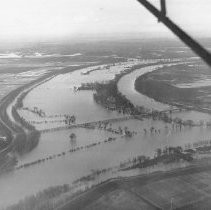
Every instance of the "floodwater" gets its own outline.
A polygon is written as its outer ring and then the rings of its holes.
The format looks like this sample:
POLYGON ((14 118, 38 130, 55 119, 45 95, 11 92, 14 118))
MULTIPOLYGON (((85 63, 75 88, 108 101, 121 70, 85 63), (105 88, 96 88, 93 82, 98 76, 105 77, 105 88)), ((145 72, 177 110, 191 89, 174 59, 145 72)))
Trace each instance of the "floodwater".
POLYGON ((153 65, 155 66, 151 66, 136 70, 131 73, 124 76, 119 80, 118 85, 118 89, 120 92, 121 93, 126 96, 126 98, 132 102, 135 106, 141 106, 146 107, 151 110, 155 110, 162 111, 170 109, 171 108, 167 105, 162 103, 160 103, 136 91, 135 86, 134 88, 135 81, 138 77, 145 74, 146 73, 151 72, 162 67, 164 65, 153 65))
MULTIPOLYGON (((169 110, 174 107, 168 105, 163 103, 161 103, 147 96, 136 91, 135 86, 135 80, 139 77, 145 74, 145 73, 154 71, 162 67, 162 65, 155 65, 136 70, 124 76, 119 80, 118 85, 118 89, 122 94, 126 96, 126 98, 132 102, 135 106, 142 106, 149 109, 150 110, 155 110, 162 111, 169 110)), ((211 121, 211 115, 206 113, 202 113, 197 111, 180 111, 182 112, 177 112, 172 114, 173 119, 174 118, 178 117, 184 120, 192 120, 195 122, 204 121, 206 122, 211 121)), ((170 65, 172 64, 167 64, 170 65)))
MULTIPOLYGON (((93 99, 93 91, 74 91, 74 87, 79 87, 83 84, 89 83, 93 83, 97 82, 102 83, 107 82, 114 79, 115 75, 120 73, 130 67, 143 62, 134 59, 125 63, 120 63, 113 66, 104 65, 86 68, 63 75, 59 75, 47 82, 39 86, 30 92, 27 96, 24 101, 24 106, 32 110, 37 107, 46 113, 46 118, 41 118, 33 113, 27 110, 22 110, 19 112, 26 120, 30 121, 34 121, 38 122, 41 121, 64 120, 64 115, 76 115, 76 122, 79 123, 89 122, 108 119, 121 117, 124 116, 116 112, 112 112, 105 109, 95 103, 93 99), (49 116, 54 116, 57 115, 57 118, 49 118, 49 116), (90 71, 92 71, 88 74, 83 74, 90 71)), ((47 123, 34 124, 38 129, 42 129, 61 126, 64 126, 64 122, 47 123)))
MULTIPOLYGON (((37 147, 31 152, 19 158, 19 165, 58 154, 62 152, 67 152, 64 156, 59 157, 25 168, 7 174, 0 177, 0 193, 1 197, 0 202, 0 207, 8 205, 17 202, 27 196, 31 195, 51 186, 66 184, 70 184, 75 180, 85 175, 88 175, 93 170, 107 168, 116 166, 130 158, 140 155, 153 155, 156 148, 168 145, 179 145, 209 138, 211 135, 211 129, 198 127, 177 129, 161 121, 154 121, 151 119, 144 119, 143 121, 137 120, 131 120, 112 123, 110 126, 117 129, 119 126, 123 128, 127 126, 129 130, 138 133, 131 138, 127 138, 104 130, 79 128, 47 133, 43 133, 37 147), (99 145, 72 153, 68 152, 71 148, 76 147, 84 146, 101 141, 99 145), (72 132, 76 134, 75 146, 72 144, 69 137, 72 132), (104 139, 115 136, 116 140, 110 143, 104 143, 104 139), (153 126, 157 132, 151 133, 149 128, 153 126), (147 133, 143 132, 146 128, 147 133)), ((100 66, 101 70, 93 71, 86 75, 82 73, 89 71, 91 67, 66 74, 57 76, 49 81, 33 89, 26 97, 22 103, 31 110, 35 107, 42 110, 46 113, 46 117, 42 118, 33 112, 21 109, 20 114, 29 121, 36 120, 37 122, 45 120, 48 122, 35 125, 40 129, 49 128, 64 125, 64 122, 48 123, 49 118, 52 120, 63 119, 63 114, 75 114, 77 123, 122 117, 118 113, 106 110, 94 102, 93 97, 93 91, 74 91, 74 87, 79 87, 82 83, 95 82, 105 82, 113 79, 116 74, 138 63, 137 59, 126 63, 121 63, 115 66, 111 66, 107 68, 100 66)), ((133 72, 137 72, 131 77, 124 76, 118 85, 121 89, 121 92, 128 97, 134 93, 134 76, 137 77, 140 72, 146 72, 155 68, 147 67, 133 72)), ((147 106, 149 102, 147 102, 144 106, 147 106)))

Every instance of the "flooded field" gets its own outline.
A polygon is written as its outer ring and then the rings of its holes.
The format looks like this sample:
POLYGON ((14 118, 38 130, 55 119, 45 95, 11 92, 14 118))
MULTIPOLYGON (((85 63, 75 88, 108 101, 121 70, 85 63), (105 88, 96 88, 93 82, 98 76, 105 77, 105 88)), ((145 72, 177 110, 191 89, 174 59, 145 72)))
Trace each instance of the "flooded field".
POLYGON ((153 66, 147 67, 143 69, 139 69, 131 73, 126 75, 127 76, 122 77, 118 83, 118 88, 120 92, 124 95, 136 106, 142 106, 146 107, 151 110, 153 109, 156 110, 162 111, 170 108, 168 105, 160 103, 144 95, 137 92, 134 85, 137 78, 138 77, 152 71, 154 71, 157 69, 161 68, 163 65, 156 65, 158 66, 153 66))
MULTIPOLYGON (((65 116, 74 116, 76 124, 114 119, 125 117, 122 113, 105 109, 94 101, 93 96, 94 90, 77 90, 84 84, 97 83, 105 83, 114 79, 116 75, 122 73, 138 64, 150 64, 151 66, 141 68, 123 76, 118 83, 118 89, 128 99, 137 106, 141 106, 151 109, 155 109, 160 111, 169 110, 169 105, 160 103, 137 92, 134 87, 135 79, 139 76, 171 64, 155 64, 161 60, 153 59, 148 60, 134 59, 128 59, 128 61, 102 65, 85 68, 64 74, 60 74, 48 81, 32 89, 26 96, 23 101, 23 108, 18 110, 19 115, 39 130, 52 129, 52 131, 46 133, 42 132, 39 143, 31 152, 18 157, 18 163, 15 171, 0 176, 0 208, 15 203, 28 196, 34 194, 51 186, 70 184, 81 177, 89 174, 94 170, 116 167, 121 163, 139 155, 153 156, 157 148, 162 148, 166 146, 183 146, 188 143, 209 139, 211 135, 211 129, 203 127, 185 127, 179 128, 172 124, 166 123, 158 120, 148 119, 139 120, 135 119, 121 120, 109 123, 110 131, 120 129, 118 128, 127 129, 135 134, 131 138, 124 135, 109 131, 96 126, 90 129, 81 127, 55 131, 53 128, 61 127, 66 125, 65 116), (18 167, 42 159, 46 159, 36 164, 21 168, 18 167), (71 134, 75 135, 74 139, 71 138, 71 134), (79 147, 78 151, 71 151, 79 147), (107 140, 112 138, 112 142, 107 140)), ((211 119, 209 115, 191 111, 174 113, 175 117, 197 120, 206 118, 207 122, 211 119)), ((30 74, 30 80, 46 73, 47 69, 38 71, 32 71, 20 73, 20 84, 24 84, 30 74)), ((104 179, 117 175, 108 174, 104 179)), ((9 76, 5 79, 9 81, 9 76)))
MULTIPOLYGON (((165 111, 166 110, 174 109, 175 108, 167 104, 161 103, 145 95, 138 92, 135 88, 135 80, 139 77, 143 75, 148 72, 156 71, 156 70, 161 68, 162 66, 157 65, 154 66, 146 67, 146 68, 133 71, 133 72, 122 77, 118 83, 118 88, 121 93, 126 96, 126 98, 130 100, 135 106, 142 106, 151 110, 165 111)), ((180 118, 184 120, 192 120, 196 122, 203 121, 207 122, 211 121, 211 115, 209 114, 203 113, 196 111, 179 111, 181 112, 172 113, 172 117, 176 118, 176 117, 180 118)))
POLYGON ((23 57, 13 54, 3 54, 1 55, 0 56, 0 90, 1 88, 0 95, 0 99, 7 94, 13 90, 42 76, 52 71, 58 71, 65 67, 78 65, 80 64, 69 62, 70 63, 65 63, 57 62, 53 60, 43 60, 41 56, 37 58, 37 56, 34 56, 34 59, 28 59, 32 57, 23 57))
POLYGON ((78 70, 68 74, 60 75, 45 83, 39 86, 28 94, 24 101, 24 107, 28 109, 23 109, 19 111, 22 116, 26 118, 27 121, 35 121, 34 124, 37 128, 41 130, 45 128, 57 127, 60 123, 61 126, 64 125, 64 115, 74 115, 76 118, 76 122, 79 123, 89 122, 108 119, 124 116, 116 112, 112 112, 105 109, 94 102, 93 95, 93 91, 79 91, 75 90, 83 84, 95 83, 96 82, 100 83, 104 83, 114 79, 115 75, 119 74, 125 71, 129 68, 138 64, 152 63, 157 61, 146 61, 139 61, 135 59, 131 59, 133 60, 123 63, 119 63, 115 65, 106 65, 91 67, 84 69, 78 70), (46 117, 41 117, 37 114, 33 113, 34 107, 36 107, 41 110, 45 113, 46 117), (56 121, 53 123, 47 123, 50 121, 56 121), (63 120, 62 122, 58 122, 59 120, 63 120), (91 72, 87 74, 86 72, 91 72))
POLYGON ((23 164, 44 158, 50 155, 56 155, 62 152, 66 152, 72 148, 69 137, 70 133, 74 132, 77 137, 76 142, 77 146, 87 145, 93 142, 101 142, 109 137, 116 137, 117 141, 107 144, 101 144, 95 147, 79 151, 75 153, 68 153, 64 156, 58 157, 52 160, 49 160, 39 164, 18 170, 0 178, 0 183, 2 187, 0 191, 1 195, 4 199, 1 199, 1 205, 6 205, 17 201, 24 198, 25 196, 30 195, 51 186, 60 185, 67 183, 71 184, 75 180, 82 176, 90 174, 92 170, 96 170, 104 168, 114 167, 131 158, 141 155, 154 155, 156 149, 162 147, 170 145, 174 146, 183 145, 201 140, 210 138, 211 134, 211 130, 197 128, 185 128, 180 131, 179 129, 172 130, 171 125, 163 123, 159 121, 147 120, 142 121, 130 120, 130 121, 118 123, 113 123, 112 127, 116 128, 120 126, 126 126, 131 130, 138 132, 133 138, 126 138, 103 131, 82 129, 70 130, 49 133, 42 135, 39 145, 30 153, 19 158, 19 164, 23 164), (144 128, 150 128, 152 126, 160 130, 160 134, 150 133, 149 129, 147 130, 147 134, 144 133, 144 128))

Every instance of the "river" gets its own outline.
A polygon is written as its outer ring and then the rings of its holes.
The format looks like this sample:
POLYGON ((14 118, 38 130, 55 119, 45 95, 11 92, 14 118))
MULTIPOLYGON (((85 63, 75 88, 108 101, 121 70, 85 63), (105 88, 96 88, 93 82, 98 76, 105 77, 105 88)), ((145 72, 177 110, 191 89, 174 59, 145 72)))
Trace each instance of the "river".
MULTIPOLYGON (((121 137, 120 135, 97 129, 92 130, 83 128, 77 128, 55 132, 43 133, 37 147, 31 152, 23 156, 19 157, 19 165, 37 160, 52 155, 52 156, 65 151, 66 155, 25 168, 20 169, 0 177, 0 193, 1 197, 0 202, 0 207, 6 206, 15 203, 27 196, 31 195, 47 188, 47 187, 65 184, 70 184, 75 180, 85 175, 87 175, 93 170, 117 166, 122 162, 139 155, 153 155, 156 148, 168 145, 183 145, 187 143, 209 138, 211 135, 211 130, 199 127, 178 129, 172 129, 172 125, 150 119, 141 120, 131 120, 116 122, 109 125, 113 128, 123 127, 127 126, 129 130, 137 132, 137 135, 131 138, 121 137), (76 139, 75 146, 85 146, 92 143, 101 142, 98 146, 71 153, 67 153, 73 146, 70 142, 70 133, 76 133, 76 139), (103 143, 108 137, 115 137, 116 141, 109 143, 103 143), (148 129, 152 126, 161 133, 150 133, 148 129), (147 128, 147 135, 143 130, 147 128)), ((45 123, 35 124, 36 128, 40 130, 64 125, 64 121, 52 123, 48 121, 64 120, 64 115, 75 115, 77 123, 122 117, 122 115, 114 111, 108 111, 94 102, 93 97, 93 91, 75 91, 73 87, 79 87, 82 83, 99 82, 106 82, 113 79, 115 75, 142 62, 138 60, 134 59, 125 63, 121 63, 114 65, 92 67, 57 76, 50 80, 38 86, 28 93, 23 102, 24 107, 29 109, 23 109, 18 112, 27 120, 39 122, 47 121, 45 123), (41 117, 30 111, 36 107, 44 112, 47 116, 41 117), (84 73, 91 70, 95 70, 86 75, 84 73)), ((120 91, 133 102, 133 98, 141 97, 138 102, 145 106, 149 106, 149 101, 139 93, 134 94, 134 79, 139 75, 156 69, 162 67, 155 64, 154 67, 145 67, 122 77, 118 85, 120 91)), ((163 108, 169 106, 159 103, 158 107, 163 108)), ((152 62, 156 61, 148 61, 148 63, 152 62)), ((156 105, 156 101, 152 103, 156 105)))
MULTIPOLYGON (((153 65, 155 66, 151 66, 144 68, 136 70, 126 75, 119 80, 118 84, 118 88, 119 92, 126 96, 126 98, 132 102, 135 106, 142 106, 149 109, 149 110, 153 110, 162 111, 169 110, 174 107, 172 107, 169 105, 156 101, 153 99, 143 94, 142 94, 135 89, 135 82, 137 78, 149 72, 155 71, 160 68, 162 68, 162 65, 153 65)), ((182 112, 177 112, 172 114, 172 117, 177 117, 184 120, 192 120, 196 122, 198 122, 202 120, 206 122, 211 121, 211 115, 206 113, 202 113, 197 111, 180 111, 182 112)), ((170 65, 176 65, 174 64, 167 64, 170 65)))

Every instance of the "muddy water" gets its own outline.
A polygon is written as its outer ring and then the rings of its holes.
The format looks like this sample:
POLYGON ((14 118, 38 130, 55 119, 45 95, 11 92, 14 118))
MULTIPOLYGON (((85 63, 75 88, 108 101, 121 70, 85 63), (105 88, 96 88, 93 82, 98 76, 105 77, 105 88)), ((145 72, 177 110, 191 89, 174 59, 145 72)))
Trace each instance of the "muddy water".
POLYGON ((78 146, 90 144, 92 142, 103 141, 105 138, 114 136, 118 139, 111 143, 103 143, 98 146, 73 153, 68 153, 64 156, 60 157, 26 168, 18 170, 4 177, 0 177, 0 193, 2 198, 0 201, 0 205, 6 205, 15 202, 27 196, 49 187, 66 183, 71 183, 78 178, 91 173, 91 170, 112 167, 135 156, 142 155, 153 155, 157 147, 163 147, 169 145, 184 145, 185 143, 194 142, 198 140, 210 138, 211 134, 211 130, 203 129, 198 127, 190 129, 191 128, 184 128, 181 130, 172 130, 170 125, 159 121, 145 120, 143 121, 132 120, 125 122, 113 123, 111 127, 115 128, 127 126, 129 130, 137 131, 137 134, 132 139, 114 135, 104 131, 80 129, 49 133, 42 135, 40 143, 36 149, 24 157, 20 158, 20 163, 37 160, 37 158, 45 158, 46 156, 61 153, 59 152, 69 150, 71 147, 69 136, 73 131, 77 137, 76 143, 78 146), (160 130, 160 134, 150 133, 149 128, 152 126, 158 130, 160 130), (146 135, 142 129, 147 128, 147 133, 146 135))
MULTIPOLYGON (((28 94, 24 101, 24 107, 27 107, 31 110, 33 110, 35 106, 45 112, 46 116, 63 115, 57 119, 63 120, 65 114, 72 115, 76 115, 76 122, 79 123, 116 118, 123 116, 122 115, 104 109, 100 106, 95 103, 93 99, 93 91, 74 91, 74 88, 80 87, 83 83, 107 82, 113 79, 115 75, 125 70, 130 67, 142 62, 136 60, 132 60, 125 63, 120 63, 113 66, 104 65, 83 69, 64 75, 60 75, 45 83, 36 88, 28 94), (91 70, 95 70, 86 75, 84 73, 88 72, 91 70)), ((39 121, 48 120, 50 119, 40 118, 33 113, 26 110, 21 110, 20 114, 27 120, 31 121, 34 120, 39 121)), ((58 123, 44 123, 36 125, 38 129, 43 129, 47 127, 55 127, 59 126, 58 123)), ((61 125, 64 125, 64 121, 61 125)))
MULTIPOLYGON (((148 67, 147 67, 137 70, 136 70, 131 73, 126 75, 121 78, 118 84, 118 89, 122 94, 126 96, 126 98, 132 102, 135 106, 142 106, 151 110, 156 110, 161 111, 170 110, 171 106, 168 105, 163 103, 158 102, 151 98, 136 91, 135 86, 135 81, 138 77, 143 75, 146 73, 154 71, 160 68, 162 68, 162 65, 156 65, 148 67)), ((192 120, 196 122, 198 122, 202 120, 206 122, 211 120, 211 115, 209 114, 199 112, 195 111, 185 111, 180 112, 172 113, 172 117, 176 118, 176 117, 180 118, 184 120, 192 120)))
POLYGON ((119 80, 118 85, 118 89, 120 92, 121 93, 126 96, 126 98, 132 102, 135 106, 142 106, 146 107, 151 110, 155 110, 162 111, 170 108, 169 106, 162 103, 160 103, 136 91, 134 86, 135 82, 136 79, 140 76, 145 74, 146 73, 151 72, 158 69, 162 67, 164 65, 154 65, 156 66, 151 66, 136 70, 131 73, 124 76, 119 80))
MULTIPOLYGON (((48 187, 67 183, 71 183, 75 180, 90 173, 92 169, 99 169, 111 167, 118 165, 123 161, 138 155, 153 155, 156 148, 168 145, 183 145, 188 142, 194 142, 198 140, 210 138, 211 134, 211 130, 200 128, 181 128, 183 130, 173 129, 172 125, 166 124, 161 121, 155 121, 148 119, 143 121, 135 120, 124 121, 110 124, 112 128, 124 127, 127 126, 129 130, 137 132, 137 135, 131 138, 127 138, 105 131, 96 129, 90 130, 82 128, 42 134, 39 144, 33 151, 19 158, 19 165, 30 162, 63 152, 66 152, 74 146, 82 146, 101 141, 100 145, 73 153, 66 153, 66 155, 45 162, 12 172, 4 176, 0 177, 0 193, 1 197, 0 202, 0 207, 14 203, 25 197, 33 194, 48 187), (69 137, 71 133, 76 133, 76 145, 72 145, 69 137), (116 141, 109 143, 104 143, 104 140, 109 137, 115 137, 116 141), (149 129, 153 126, 160 133, 150 133, 149 129), (146 135, 143 129, 147 129, 146 135)), ((24 101, 24 106, 33 109, 35 106, 42 110, 49 116, 67 114, 75 114, 77 122, 85 122, 118 117, 122 117, 118 113, 105 110, 93 101, 93 91, 86 91, 74 92, 73 87, 82 85, 81 83, 98 81, 103 82, 107 81, 113 78, 115 74, 125 69, 130 64, 128 63, 106 69, 94 71, 87 75, 80 74, 88 69, 81 70, 68 74, 60 75, 49 81, 33 89, 27 96, 24 101)), ((40 121, 44 119, 29 111, 23 110, 19 113, 28 120, 35 120, 40 121)), ((39 129, 56 126, 48 123, 38 125, 39 129)), ((125 84, 132 84, 129 79, 125 84)), ((63 123, 58 123, 57 127, 63 123)), ((63 117, 55 117, 55 119, 63 117)))

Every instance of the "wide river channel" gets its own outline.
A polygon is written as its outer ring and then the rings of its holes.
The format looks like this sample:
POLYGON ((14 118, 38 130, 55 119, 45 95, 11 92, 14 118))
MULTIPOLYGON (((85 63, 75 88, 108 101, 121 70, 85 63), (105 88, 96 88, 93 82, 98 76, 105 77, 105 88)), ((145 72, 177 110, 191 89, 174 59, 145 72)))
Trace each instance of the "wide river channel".
MULTIPOLYGON (((137 132, 132 138, 127 138, 104 130, 96 129, 75 128, 71 129, 42 133, 39 144, 34 150, 18 159, 18 165, 32 162, 36 160, 55 155, 69 150, 73 147, 79 147, 91 144, 97 142, 102 142, 110 137, 114 137, 118 140, 108 144, 99 144, 99 146, 93 147, 73 153, 67 153, 63 156, 11 172, 0 177, 0 208, 17 202, 25 197, 36 193, 51 186, 66 184, 70 184, 75 180, 90 173, 94 170, 117 166, 121 162, 140 155, 153 155, 157 147, 165 147, 167 144, 175 146, 210 138, 211 136, 211 129, 203 127, 186 127, 181 130, 177 129, 172 129, 172 125, 150 119, 138 120, 131 119, 111 123, 110 126, 114 129, 127 126, 129 130, 137 132), (75 146, 70 141, 70 134, 75 133, 76 137, 75 146), (159 133, 144 132, 144 128, 148 131, 153 126, 159 133)), ((151 66, 140 68, 122 77, 117 85, 120 92, 136 105, 148 107, 148 108, 162 110, 169 109, 168 105, 159 103, 137 92, 134 87, 135 79, 139 76, 162 67, 164 64, 157 64, 155 60, 143 61, 133 59, 126 62, 113 65, 104 65, 87 68, 56 76, 52 79, 34 88, 28 93, 23 102, 24 108, 19 110, 19 114, 34 125, 39 130, 54 128, 65 125, 64 120, 64 115, 74 115, 76 118, 76 123, 82 123, 123 117, 123 115, 116 112, 107 110, 94 102, 93 95, 94 91, 85 90, 83 91, 75 91, 82 83, 105 82, 112 80, 116 74, 118 74, 137 64, 151 64, 151 66), (41 117, 33 111, 35 108, 45 113, 45 117, 41 117)), ((182 113, 178 113, 178 117, 183 116, 187 118, 211 120, 211 118, 208 114, 204 114, 196 112, 187 112, 182 113)))

